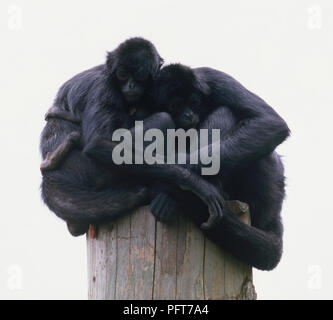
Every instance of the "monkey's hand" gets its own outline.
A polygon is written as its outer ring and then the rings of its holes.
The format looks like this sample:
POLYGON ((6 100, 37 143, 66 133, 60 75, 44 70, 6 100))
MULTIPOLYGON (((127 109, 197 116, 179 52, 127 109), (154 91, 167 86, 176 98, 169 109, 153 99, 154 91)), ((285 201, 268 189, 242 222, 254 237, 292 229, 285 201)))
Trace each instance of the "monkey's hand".
POLYGON ((178 209, 178 205, 175 200, 170 197, 167 193, 162 192, 158 194, 157 194, 150 204, 150 208, 152 213, 158 221, 164 222, 169 223, 167 222, 171 222, 176 219, 178 209))
POLYGON ((190 178, 191 186, 189 187, 182 185, 181 184, 181 188, 185 190, 189 190, 196 194, 201 200, 207 204, 209 212, 209 217, 207 221, 201 224, 201 228, 205 230, 211 229, 216 223, 222 219, 223 215, 223 209, 225 205, 225 201, 220 191, 212 184, 205 180, 200 177, 196 176, 192 174, 190 178))

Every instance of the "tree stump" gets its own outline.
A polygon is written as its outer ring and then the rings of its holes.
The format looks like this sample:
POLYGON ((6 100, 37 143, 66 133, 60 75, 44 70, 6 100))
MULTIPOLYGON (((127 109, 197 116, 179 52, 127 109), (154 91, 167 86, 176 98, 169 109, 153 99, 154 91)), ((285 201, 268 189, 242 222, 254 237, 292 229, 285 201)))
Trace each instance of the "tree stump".
MULTIPOLYGON (((186 218, 180 215, 174 224, 168 225, 158 222, 145 206, 135 212, 113 223, 100 227, 97 239, 87 239, 88 259, 89 299, 116 300, 126 300, 130 299, 141 300, 178 300, 189 299, 193 300, 242 299, 256 299, 256 295, 252 281, 252 268, 237 260, 228 253, 220 249, 203 235, 202 231, 186 218)), ((250 217, 247 205, 238 201, 228 201, 229 209, 245 223, 250 224, 250 217)))

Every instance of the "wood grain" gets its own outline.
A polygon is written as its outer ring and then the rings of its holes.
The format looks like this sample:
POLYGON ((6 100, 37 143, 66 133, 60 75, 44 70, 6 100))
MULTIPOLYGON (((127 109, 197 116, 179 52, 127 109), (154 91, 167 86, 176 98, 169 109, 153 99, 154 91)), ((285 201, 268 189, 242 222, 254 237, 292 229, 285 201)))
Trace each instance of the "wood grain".
MULTIPOLYGON (((126 216, 114 223, 100 227, 97 239, 87 239, 88 261, 88 278, 89 288, 88 297, 92 300, 116 300, 120 299, 151 300, 177 300, 188 299, 192 300, 223 299, 255 299, 256 296, 252 282, 252 268, 237 260, 230 254, 222 250, 204 236, 202 232, 190 221, 180 214, 175 222, 169 225, 157 222, 146 206, 131 214, 126 216)), ((247 205, 238 201, 228 201, 228 208, 243 222, 249 224, 250 219, 249 209, 247 205)))

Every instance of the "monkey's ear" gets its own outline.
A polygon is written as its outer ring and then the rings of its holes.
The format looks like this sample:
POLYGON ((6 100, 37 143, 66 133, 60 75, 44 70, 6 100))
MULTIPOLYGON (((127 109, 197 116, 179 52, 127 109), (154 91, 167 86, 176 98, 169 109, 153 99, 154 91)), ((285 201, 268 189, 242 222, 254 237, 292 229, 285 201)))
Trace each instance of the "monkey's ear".
POLYGON ((159 55, 155 55, 155 63, 153 64, 151 69, 150 72, 151 75, 153 80, 155 80, 157 76, 157 75, 161 68, 164 62, 164 61, 159 55))
POLYGON ((150 72, 154 81, 155 78, 156 80, 157 75, 161 68, 164 62, 164 61, 158 54, 156 55, 155 56, 155 61, 153 69, 152 68, 150 72))
POLYGON ((208 84, 199 74, 195 74, 195 80, 194 87, 198 90, 204 95, 210 95, 211 91, 211 90, 208 84))

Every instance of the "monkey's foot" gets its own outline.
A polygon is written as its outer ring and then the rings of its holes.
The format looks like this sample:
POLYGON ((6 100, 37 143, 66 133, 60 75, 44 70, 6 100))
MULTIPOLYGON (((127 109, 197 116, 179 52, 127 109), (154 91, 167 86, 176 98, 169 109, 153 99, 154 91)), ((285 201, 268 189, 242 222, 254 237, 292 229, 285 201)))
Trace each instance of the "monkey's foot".
POLYGON ((90 224, 89 227, 87 234, 88 238, 95 239, 97 238, 98 230, 97 226, 92 224, 90 224))
POLYGON ((158 221, 165 222, 170 222, 174 221, 177 215, 178 207, 178 205, 175 200, 171 198, 168 194, 164 193, 159 193, 152 201, 150 205, 150 208, 152 213, 158 221))
POLYGON ((67 221, 67 226, 68 230, 71 234, 73 236, 79 236, 85 234, 88 230, 89 226, 88 224, 84 224, 70 221, 67 221))

